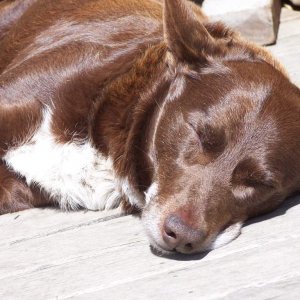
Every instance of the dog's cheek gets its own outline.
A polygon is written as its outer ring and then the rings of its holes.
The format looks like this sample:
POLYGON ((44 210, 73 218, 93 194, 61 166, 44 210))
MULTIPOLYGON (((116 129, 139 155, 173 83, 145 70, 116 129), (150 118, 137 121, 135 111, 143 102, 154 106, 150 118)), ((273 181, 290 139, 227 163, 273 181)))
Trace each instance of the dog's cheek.
POLYGON ((160 210, 158 206, 158 205, 153 202, 147 204, 143 211, 142 216, 142 223, 145 231, 151 244, 154 246, 158 245, 157 244, 162 242, 160 227, 160 210))
POLYGON ((228 244, 238 237, 241 233, 241 231, 243 224, 241 221, 230 226, 223 231, 219 233, 213 241, 212 240, 208 248, 211 250, 219 248, 224 246, 228 244))

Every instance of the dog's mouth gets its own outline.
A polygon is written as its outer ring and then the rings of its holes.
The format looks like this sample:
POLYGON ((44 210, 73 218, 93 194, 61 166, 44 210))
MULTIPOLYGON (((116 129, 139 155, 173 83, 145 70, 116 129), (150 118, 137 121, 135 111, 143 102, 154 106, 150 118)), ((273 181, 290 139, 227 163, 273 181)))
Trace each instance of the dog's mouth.
POLYGON ((207 238, 200 243, 195 246, 191 244, 187 243, 184 245, 179 245, 174 247, 170 247, 167 245, 162 237, 160 228, 159 227, 159 223, 156 216, 148 216, 143 215, 143 223, 148 237, 150 242, 151 251, 155 254, 159 256, 171 256, 176 254, 191 255, 202 253, 216 249, 224 246, 228 244, 237 238, 241 234, 242 222, 240 222, 230 225, 217 234, 211 234, 207 236, 207 238))
POLYGON ((176 250, 177 249, 167 249, 163 247, 154 241, 150 241, 150 246, 151 252, 158 256, 171 256, 178 253, 176 250))

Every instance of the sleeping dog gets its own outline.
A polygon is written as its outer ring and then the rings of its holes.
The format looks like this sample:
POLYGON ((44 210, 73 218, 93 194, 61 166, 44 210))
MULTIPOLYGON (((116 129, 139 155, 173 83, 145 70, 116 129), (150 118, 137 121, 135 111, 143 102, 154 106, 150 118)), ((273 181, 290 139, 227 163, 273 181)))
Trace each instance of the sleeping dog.
POLYGON ((242 224, 246 219, 273 210, 288 196, 300 187, 300 117, 300 91, 289 80, 282 66, 266 50, 244 40, 235 32, 220 23, 210 23, 199 7, 186 0, 14 0, 0 3, 0 214, 32 208, 57 204, 64 209, 86 208, 92 210, 102 210, 122 206, 125 211, 137 210, 140 214, 151 245, 162 253, 194 253, 216 248, 228 243, 239 235, 242 224))

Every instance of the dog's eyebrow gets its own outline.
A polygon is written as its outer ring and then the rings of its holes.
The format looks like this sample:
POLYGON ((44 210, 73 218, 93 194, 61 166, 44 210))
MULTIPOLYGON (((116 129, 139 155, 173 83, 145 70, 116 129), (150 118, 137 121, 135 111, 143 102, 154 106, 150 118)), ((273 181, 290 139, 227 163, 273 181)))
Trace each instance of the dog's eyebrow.
POLYGON ((207 75, 211 74, 218 75, 227 75, 231 73, 231 69, 227 66, 220 62, 216 61, 214 63, 208 66, 201 69, 200 72, 201 75, 207 75))
MULTIPOLYGON (((264 110, 265 105, 271 94, 271 85, 265 84, 259 84, 253 82, 245 83, 234 88, 228 92, 223 95, 221 105, 216 107, 214 106, 209 107, 207 114, 212 117, 216 113, 219 115, 224 115, 227 113, 229 108, 232 111, 236 111, 248 118, 250 117, 249 121, 251 121, 253 116, 257 116, 261 114, 264 110)), ((248 120, 244 119, 244 123, 248 120)))
POLYGON ((197 70, 193 70, 186 68, 181 69, 181 73, 191 79, 196 80, 201 80, 202 75, 208 75, 212 74, 216 76, 222 76, 227 75, 231 73, 231 69, 219 61, 215 61, 206 66, 202 66, 197 70))
POLYGON ((262 103, 270 96, 271 92, 271 86, 267 84, 259 84, 252 82, 250 82, 233 89, 226 94, 223 99, 227 102, 232 101, 232 98, 246 98, 250 99, 256 103, 254 104, 260 104, 262 103))

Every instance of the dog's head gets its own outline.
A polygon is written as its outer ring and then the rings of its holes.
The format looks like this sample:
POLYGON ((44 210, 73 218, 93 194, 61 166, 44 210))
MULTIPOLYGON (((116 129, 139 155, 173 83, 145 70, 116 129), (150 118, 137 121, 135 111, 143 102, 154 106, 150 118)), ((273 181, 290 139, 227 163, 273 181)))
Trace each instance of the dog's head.
POLYGON ((165 37, 169 52, 166 59, 172 81, 168 94, 159 106, 154 118, 149 149, 150 157, 155 168, 154 182, 146 193, 146 206, 143 211, 142 219, 153 246, 159 250, 168 252, 174 250, 184 253, 193 253, 215 248, 226 244, 239 235, 242 224, 247 218, 264 213, 274 208, 299 185, 298 171, 300 160, 300 123, 297 119, 300 111, 300 92, 286 77, 277 63, 263 51, 240 40, 234 33, 219 24, 208 24, 204 26, 185 1, 165 1, 165 37))

